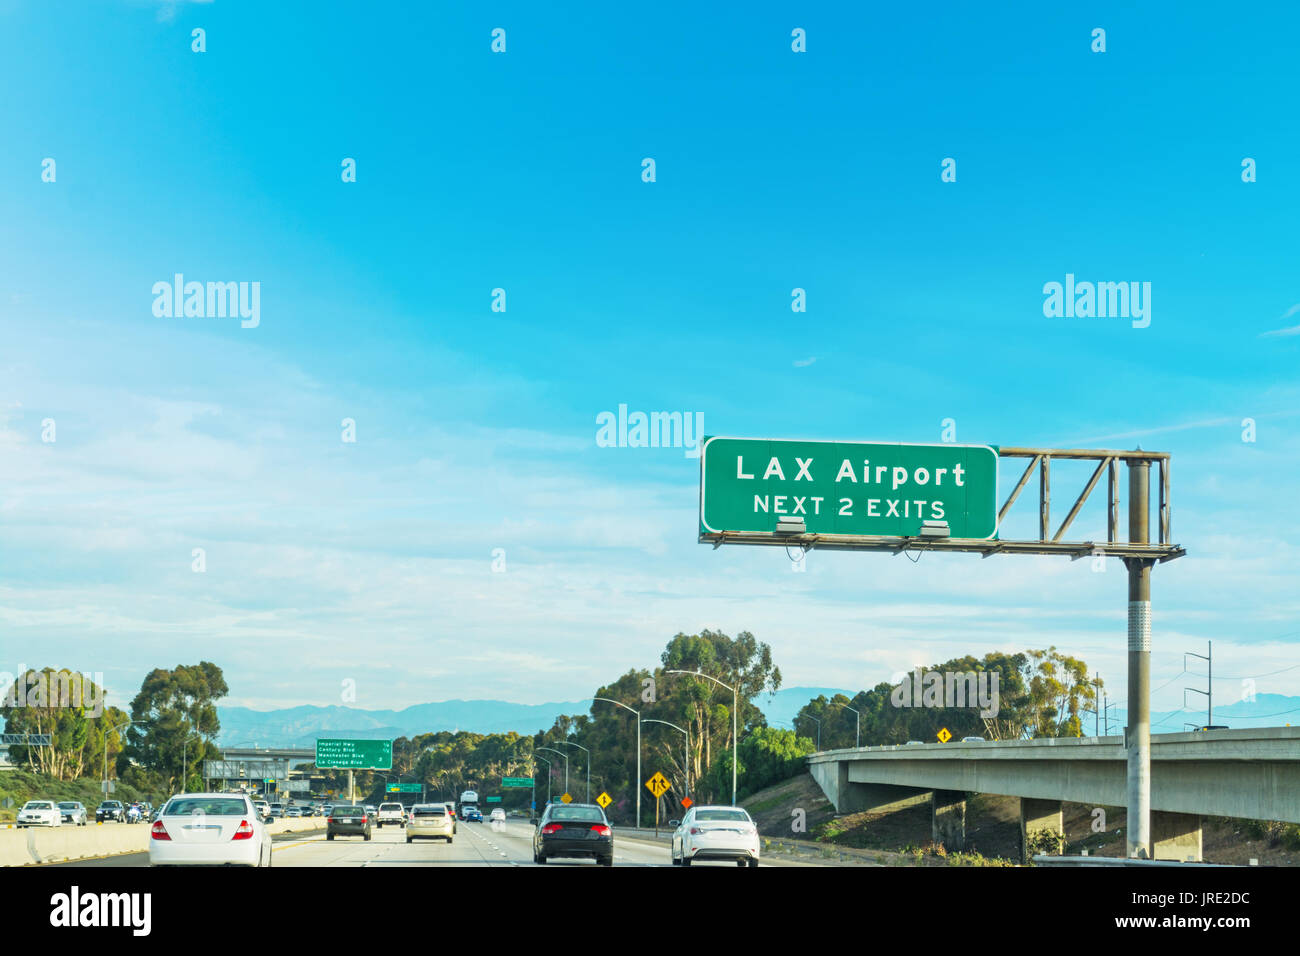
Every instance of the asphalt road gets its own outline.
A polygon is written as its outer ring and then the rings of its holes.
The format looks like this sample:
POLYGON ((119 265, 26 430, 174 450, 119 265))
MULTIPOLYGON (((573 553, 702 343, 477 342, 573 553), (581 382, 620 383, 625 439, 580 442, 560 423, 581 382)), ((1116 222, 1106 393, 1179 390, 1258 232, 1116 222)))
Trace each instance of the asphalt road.
MULTIPOLYGON (((394 826, 374 830, 371 842, 357 837, 340 837, 328 842, 323 832, 303 835, 287 834, 275 839, 273 867, 495 866, 500 867, 535 866, 532 857, 532 827, 525 822, 509 821, 505 823, 460 824, 453 844, 438 840, 419 840, 407 845, 404 830, 394 826)), ((614 866, 670 866, 668 842, 624 836, 615 828, 614 866)), ((48 865, 76 867, 93 866, 148 866, 147 852, 48 865)), ((547 867, 598 866, 594 861, 558 859, 548 861, 547 867)), ((736 868, 733 862, 699 862, 695 866, 736 868)), ((778 865, 816 865, 782 860, 778 865)))

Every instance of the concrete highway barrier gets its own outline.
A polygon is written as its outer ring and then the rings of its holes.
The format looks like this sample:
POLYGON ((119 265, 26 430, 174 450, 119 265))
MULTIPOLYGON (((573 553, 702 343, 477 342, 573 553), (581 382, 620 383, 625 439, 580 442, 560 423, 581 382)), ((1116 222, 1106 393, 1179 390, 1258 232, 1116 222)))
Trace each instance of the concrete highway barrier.
MULTIPOLYGON (((150 827, 147 823, 129 824, 112 822, 81 827, 71 826, 0 829, 0 866, 15 866, 111 856, 122 854, 148 852, 150 827)), ((278 819, 267 826, 271 835, 324 830, 324 818, 278 819)))

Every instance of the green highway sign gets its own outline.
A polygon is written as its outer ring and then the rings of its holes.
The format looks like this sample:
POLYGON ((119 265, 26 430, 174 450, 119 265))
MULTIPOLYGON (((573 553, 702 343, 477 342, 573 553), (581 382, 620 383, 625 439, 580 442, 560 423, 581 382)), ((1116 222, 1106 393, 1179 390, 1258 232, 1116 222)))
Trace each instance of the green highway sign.
POLYGON ((407 792, 418 793, 422 792, 422 786, 417 783, 397 783, 387 785, 386 791, 390 793, 398 793, 407 792))
POLYGON ((486 796, 486 802, 492 803, 497 802, 502 802, 502 796, 486 796))
POLYGON ((316 758, 315 763, 318 768, 343 769, 367 769, 392 770, 392 740, 328 739, 323 738, 316 741, 316 758))
POLYGON ((997 534, 998 451, 990 445, 875 443, 706 437, 701 450, 700 534, 725 532, 774 533, 780 518, 803 518, 807 534, 906 537, 918 536, 923 521, 946 521, 950 538, 989 539, 997 534))
POLYGON ((533 778, 511 777, 502 777, 502 788, 531 788, 533 785, 533 778))

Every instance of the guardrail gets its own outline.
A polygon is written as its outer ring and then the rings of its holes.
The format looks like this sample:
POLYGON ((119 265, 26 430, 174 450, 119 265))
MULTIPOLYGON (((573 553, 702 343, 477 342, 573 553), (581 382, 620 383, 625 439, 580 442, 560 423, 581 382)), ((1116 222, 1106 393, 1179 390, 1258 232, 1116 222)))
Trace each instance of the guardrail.
POLYGON ((1135 859, 1118 857, 1070 856, 1037 855, 1032 858, 1034 865, 1049 866, 1117 867, 1121 866, 1144 867, 1170 867, 1205 868, 1233 867, 1229 864, 1217 864, 1187 861, 1135 859))

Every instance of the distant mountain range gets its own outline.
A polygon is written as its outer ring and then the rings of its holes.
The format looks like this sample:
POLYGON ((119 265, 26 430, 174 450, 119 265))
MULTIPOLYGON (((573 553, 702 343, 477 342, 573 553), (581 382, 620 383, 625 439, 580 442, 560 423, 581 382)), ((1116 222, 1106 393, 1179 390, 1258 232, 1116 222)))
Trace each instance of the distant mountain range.
MULTIPOLYGON (((222 733, 217 742, 224 746, 311 747, 318 736, 392 738, 441 731, 470 731, 482 734, 516 732, 526 735, 550 728, 558 716, 588 714, 591 701, 558 702, 532 705, 490 700, 452 700, 415 705, 399 710, 368 710, 343 706, 304 706, 259 712, 245 707, 218 707, 222 733)), ((834 689, 796 687, 782 689, 772 696, 762 695, 755 702, 774 726, 788 726, 800 708, 818 694, 834 695, 834 689)))

